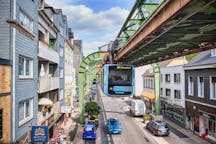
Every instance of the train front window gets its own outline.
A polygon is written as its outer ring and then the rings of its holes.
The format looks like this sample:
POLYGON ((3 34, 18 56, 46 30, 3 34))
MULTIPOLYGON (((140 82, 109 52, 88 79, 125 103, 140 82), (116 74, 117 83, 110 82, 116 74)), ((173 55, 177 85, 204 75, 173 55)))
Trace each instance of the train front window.
POLYGON ((132 79, 132 67, 130 66, 125 66, 127 67, 121 66, 122 67, 116 66, 110 66, 109 71, 109 85, 123 85, 127 86, 131 85, 132 79))

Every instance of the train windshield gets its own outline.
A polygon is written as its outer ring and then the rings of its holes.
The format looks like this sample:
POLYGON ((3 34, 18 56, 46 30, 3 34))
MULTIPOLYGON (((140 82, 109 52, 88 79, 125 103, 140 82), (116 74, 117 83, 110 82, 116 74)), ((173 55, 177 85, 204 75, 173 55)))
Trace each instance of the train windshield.
POLYGON ((132 82, 132 67, 130 66, 110 66, 109 69, 109 85, 117 85, 122 86, 120 85, 124 86, 122 85, 126 86, 130 86, 132 82))

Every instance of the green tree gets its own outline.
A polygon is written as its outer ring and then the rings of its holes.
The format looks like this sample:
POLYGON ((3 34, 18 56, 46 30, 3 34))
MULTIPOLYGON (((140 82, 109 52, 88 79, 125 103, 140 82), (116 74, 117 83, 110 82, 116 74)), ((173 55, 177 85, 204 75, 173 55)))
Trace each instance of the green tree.
POLYGON ((97 103, 95 102, 86 102, 85 107, 85 112, 87 112, 89 116, 90 114, 91 118, 93 116, 99 115, 99 107, 97 103))

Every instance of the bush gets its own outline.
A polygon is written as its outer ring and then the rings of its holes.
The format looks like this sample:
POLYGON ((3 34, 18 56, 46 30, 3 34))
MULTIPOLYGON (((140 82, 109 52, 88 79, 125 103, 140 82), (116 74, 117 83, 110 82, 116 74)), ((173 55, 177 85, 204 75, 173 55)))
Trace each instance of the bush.
POLYGON ((95 102, 86 102, 85 107, 85 112, 87 112, 90 117, 91 115, 91 117, 95 115, 99 115, 99 107, 97 103, 95 102))

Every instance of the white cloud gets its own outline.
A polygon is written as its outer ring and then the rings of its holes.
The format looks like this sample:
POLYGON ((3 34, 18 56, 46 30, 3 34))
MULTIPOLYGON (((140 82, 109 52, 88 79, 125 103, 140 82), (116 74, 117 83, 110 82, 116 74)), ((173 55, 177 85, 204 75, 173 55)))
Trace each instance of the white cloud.
POLYGON ((87 56, 92 53, 98 51, 99 51, 98 48, 99 47, 104 45, 108 43, 104 41, 94 41, 90 42, 86 43, 87 42, 83 43, 83 47, 85 48, 84 53, 85 56, 87 56))
POLYGON ((83 5, 74 6, 70 5, 72 6, 67 6, 63 7, 63 11, 65 15, 66 14, 68 18, 68 23, 76 33, 82 34, 86 35, 91 34, 97 32, 105 32, 112 29, 116 30, 116 28, 119 28, 122 24, 126 18, 128 14, 128 11, 120 8, 118 7, 112 8, 106 11, 103 11, 99 13, 93 13, 93 10, 83 5))
POLYGON ((128 10, 120 8, 121 7, 113 7, 105 11, 100 11, 99 13, 95 13, 93 10, 88 7, 84 5, 72 5, 72 0, 46 0, 47 3, 55 8, 60 8, 63 10, 63 14, 67 15, 68 23, 69 27, 71 27, 74 33, 75 37, 75 39, 80 39, 83 41, 83 45, 84 55, 86 56, 91 53, 95 51, 98 51, 98 47, 105 44, 109 43, 110 41, 115 39, 129 12, 128 10), (91 38, 92 41, 85 39, 86 37, 91 38), (95 40, 92 39, 95 38, 95 40))

